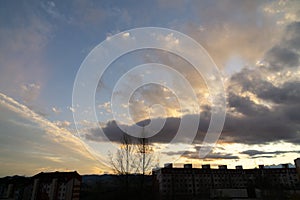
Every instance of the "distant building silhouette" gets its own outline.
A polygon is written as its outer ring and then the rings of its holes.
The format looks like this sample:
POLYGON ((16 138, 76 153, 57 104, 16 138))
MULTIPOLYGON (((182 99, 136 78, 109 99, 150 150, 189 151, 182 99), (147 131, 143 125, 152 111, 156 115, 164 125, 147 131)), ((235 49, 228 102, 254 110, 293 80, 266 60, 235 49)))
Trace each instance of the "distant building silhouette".
POLYGON ((82 180, 80 175, 75 171, 76 172, 56 172, 44 173, 42 172, 32 177, 34 181, 33 186, 32 194, 31 196, 31 200, 79 200, 81 182, 82 180))
POLYGON ((183 168, 173 168, 171 163, 162 168, 153 170, 153 185, 160 199, 184 199, 228 197, 235 198, 247 198, 249 197, 254 198, 261 195, 260 192, 264 193, 268 189, 273 188, 283 190, 295 191, 299 189, 299 177, 296 171, 300 172, 300 158, 295 160, 296 168, 289 168, 289 164, 283 164, 281 168, 267 168, 262 165, 254 169, 245 169, 241 166, 238 166, 234 169, 227 169, 227 165, 220 165, 218 169, 213 169, 208 165, 202 165, 202 168, 192 168, 192 164, 185 164, 183 168))
POLYGON ((32 188, 31 186, 30 188, 31 182, 30 178, 25 177, 21 176, 13 176, 11 177, 5 177, 0 179, 0 199, 7 199, 5 200, 14 199, 30 199, 30 194, 29 194, 32 188))
POLYGON ((0 199, 11 199, 34 200, 79 200, 82 179, 80 175, 76 172, 48 172, 46 173, 42 172, 34 176, 29 178, 16 176, 12 177, 6 177, 1 179, 0 186, 0 199))

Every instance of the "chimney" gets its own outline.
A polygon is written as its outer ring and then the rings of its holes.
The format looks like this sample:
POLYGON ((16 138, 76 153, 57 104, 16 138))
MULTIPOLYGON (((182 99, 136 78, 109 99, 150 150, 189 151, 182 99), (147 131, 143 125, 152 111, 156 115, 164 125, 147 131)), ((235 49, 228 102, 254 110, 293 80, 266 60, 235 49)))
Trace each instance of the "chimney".
POLYGON ((192 168, 192 164, 184 164, 184 168, 192 169, 190 168, 192 168))
POLYGON ((164 166, 164 168, 173 168, 173 164, 171 163, 165 163, 164 166))
POLYGON ((227 165, 219 165, 218 168, 221 169, 227 169, 227 165))
POLYGON ((202 169, 210 169, 210 164, 205 164, 207 165, 202 165, 202 169))
POLYGON ((259 165, 259 169, 264 169, 264 165, 259 165))
POLYGON ((243 168, 243 166, 241 165, 237 165, 235 168, 238 170, 242 170, 243 168))

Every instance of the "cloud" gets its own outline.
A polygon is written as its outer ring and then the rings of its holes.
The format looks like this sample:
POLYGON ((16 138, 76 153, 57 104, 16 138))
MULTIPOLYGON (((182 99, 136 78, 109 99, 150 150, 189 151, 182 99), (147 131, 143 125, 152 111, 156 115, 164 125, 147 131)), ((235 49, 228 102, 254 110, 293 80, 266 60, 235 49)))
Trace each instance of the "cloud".
POLYGON ((265 2, 254 1, 244 2, 224 0, 226 1, 208 1, 200 2, 194 1, 193 4, 192 12, 195 19, 202 19, 198 21, 194 20, 188 21, 185 26, 179 25, 186 28, 179 28, 185 31, 204 46, 209 53, 220 68, 225 67, 229 59, 239 55, 245 65, 253 64, 258 59, 262 57, 266 49, 270 48, 281 34, 282 30, 277 24, 273 17, 278 17, 275 13, 274 16, 266 14, 263 9, 267 3, 265 2), (269 38, 271 34, 273 38, 269 38))
POLYGON ((52 107, 52 111, 56 114, 61 113, 61 110, 55 107, 52 107))
POLYGON ((299 21, 297 22, 293 22, 287 25, 286 30, 286 31, 283 37, 283 41, 282 43, 286 46, 291 49, 299 52, 300 48, 300 38, 299 34, 300 28, 300 23, 299 21))
MULTIPOLYGON (((229 81, 228 92, 228 107, 226 119, 223 131, 220 138, 220 142, 230 143, 235 142, 245 144, 266 144, 272 142, 277 142, 281 141, 290 142, 295 144, 299 144, 299 128, 300 114, 296 111, 300 109, 299 98, 299 82, 289 80, 279 85, 265 78, 270 75, 262 68, 249 69, 245 68, 243 70, 233 75, 229 81)), ((166 121, 164 128, 150 140, 157 143, 166 143, 170 142, 177 132, 181 119, 178 117, 165 117, 166 121)), ((210 106, 201 106, 201 117, 195 142, 202 142, 204 136, 210 121, 210 106)), ((118 142, 123 133, 116 122, 108 122, 103 128, 106 135, 111 141, 118 142)), ((98 141, 103 141, 98 129, 92 128, 86 132, 87 139, 98 141)), ((185 136, 182 136, 177 142, 185 142, 185 136)), ((197 117, 192 115, 184 115, 181 117, 197 117)), ((150 95, 149 91, 149 99, 154 98, 150 95)), ((130 130, 130 126, 124 129, 130 130)), ((162 101, 158 98, 157 102, 162 101)), ((153 119, 160 120, 158 117, 153 119)))
POLYGON ((67 107, 70 111, 74 113, 75 111, 76 113, 76 109, 71 106, 67 107))
MULTIPOLYGON (((35 12, 28 17, 28 13, 21 13, 26 19, 17 19, 21 21, 18 25, 6 26, 1 25, 0 34, 0 65, 0 89, 10 96, 21 95, 25 102, 31 102, 38 97, 46 79, 47 67, 43 61, 44 51, 54 33, 57 23, 51 25, 52 21, 61 20, 68 23, 73 30, 77 30, 78 26, 82 28, 79 32, 89 36, 93 35, 106 35, 102 32, 117 32, 133 27, 149 25, 157 25, 176 29, 188 34, 201 43, 208 51, 221 69, 229 63, 235 56, 241 59, 241 65, 235 67, 240 69, 246 65, 250 66, 228 78, 228 112, 223 132, 219 141, 226 143, 235 142, 245 144, 263 144, 273 142, 283 141, 300 144, 299 130, 300 118, 299 112, 300 92, 299 76, 300 22, 296 22, 299 18, 298 3, 291 3, 283 1, 262 2, 258 1, 248 1, 242 3, 238 1, 189 1, 189 5, 182 1, 171 1, 161 0, 145 4, 131 3, 128 7, 107 3, 76 1, 72 2, 67 12, 62 15, 60 4, 50 1, 39 4, 47 15, 42 17, 35 12), (187 18, 180 14, 189 13, 187 18), (259 60, 260 66, 253 65, 259 60)), ((161 120, 166 117, 166 123, 162 131, 150 139, 157 143, 168 143, 175 135, 181 121, 180 117, 195 117, 188 109, 183 111, 179 110, 178 103, 174 94, 162 87, 146 86, 137 91, 128 104, 122 104, 127 108, 131 109, 131 114, 135 122, 142 123, 148 118, 148 105, 159 104, 166 107, 166 116, 161 116, 161 109, 153 120, 161 120)), ((26 127, 34 132, 38 129, 37 133, 44 131, 51 142, 57 142, 71 140, 75 143, 66 128, 70 125, 68 121, 51 122, 27 106, 23 105, 7 96, 1 96, 4 107, 15 113, 11 122, 22 128, 26 127), (14 120, 17 114, 18 120, 14 120)), ((208 100, 208 91, 203 80, 185 60, 158 50, 154 55, 146 55, 142 58, 147 62, 153 61, 172 66, 189 80, 197 94, 199 102, 202 106, 198 132, 195 142, 201 142, 210 122, 210 112, 208 100)), ((118 142, 123 133, 113 120, 102 126, 105 133, 111 141, 118 142)), ((98 142, 104 141, 97 128, 90 128, 85 130, 86 139, 98 142)), ((39 154, 47 160, 60 163, 64 159, 57 155, 49 153, 39 154)), ((162 40, 171 45, 181 45, 179 39, 169 35, 162 40)), ((118 78, 116 74, 116 70, 112 70, 113 77, 104 83, 100 80, 99 89, 108 88, 107 84, 118 78)), ((106 98, 103 103, 98 107, 106 113, 110 112, 106 98)), ((217 158, 221 157, 235 159, 232 154, 215 154, 209 156, 217 158)), ((183 135, 177 142, 184 142, 187 136, 183 135)), ((7 24, 11 24, 17 18, 13 17, 10 22, 8 18, 7 24)), ((75 146, 71 150, 77 153, 77 145, 69 144, 75 146)), ((52 111, 58 114, 59 110, 53 106, 52 111)), ((185 98, 185 103, 190 102, 189 96, 185 98)), ((62 28, 56 33, 65 33, 62 28)), ((67 107, 73 112, 77 108, 67 107)), ((130 126, 121 125, 130 130, 130 126)), ((176 84, 179 80, 172 80, 176 84)), ((191 151, 188 156, 193 156, 191 151)))
POLYGON ((47 79, 45 75, 46 69, 46 65, 44 61, 43 53, 51 36, 53 29, 51 24, 28 10, 24 8, 23 10, 14 12, 10 14, 5 23, 0 23, 0 66, 1 64, 0 73, 0 90, 11 96, 15 96, 24 98, 24 100, 28 102, 38 97, 40 88, 41 88, 47 79), (5 24, 10 24, 10 26, 6 26, 5 24))
MULTIPOLYGON (((228 115, 221 139, 225 142, 242 142, 251 144, 256 143, 266 143, 278 140, 294 141, 298 135, 298 126, 296 122, 299 115, 293 111, 299 109, 297 83, 283 74, 283 69, 288 73, 292 74, 296 71, 299 60, 298 53, 296 52, 297 46, 291 46, 298 37, 298 25, 295 21, 290 24, 277 24, 278 20, 284 19, 286 14, 293 15, 296 11, 286 8, 278 3, 253 1, 245 3, 225 1, 207 1, 201 2, 193 1, 190 10, 190 18, 182 20, 176 18, 168 25, 191 36, 204 46, 221 68, 227 64, 231 58, 237 56, 242 60, 242 65, 249 65, 228 79, 228 115), (260 67, 254 65, 257 60, 267 64, 260 67), (280 14, 275 11, 279 10, 280 14), (276 75, 277 71, 280 75, 276 75)), ((167 114, 163 116, 154 116, 158 119, 160 117, 168 119, 164 128, 170 133, 162 134, 165 130, 158 134, 154 141, 168 142, 173 137, 180 122, 179 117, 191 114, 187 112, 178 112, 178 101, 168 101, 173 94, 167 92, 163 93, 163 88, 146 86, 140 89, 132 99, 132 103, 129 107, 131 116, 136 123, 148 118, 148 106, 154 103, 166 106, 167 114)), ((197 94, 200 105, 209 105, 207 91, 204 81, 186 61, 162 51, 144 53, 144 62, 158 62, 173 67, 189 80, 197 94)), ((158 1, 159 10, 172 9, 181 12, 183 2, 158 1)), ((115 123, 109 123, 103 128, 113 141, 117 141, 121 134, 115 123)), ((201 121, 197 139, 201 141, 209 122, 209 118, 201 121)), ((101 140, 97 130, 91 129, 87 137, 94 140, 101 140)), ((180 40, 169 35, 163 40, 172 44, 180 44, 180 40)), ((240 69, 245 66, 234 66, 240 69)), ((149 18, 156 19, 151 14, 149 18)), ((202 114, 208 110, 201 110, 202 114)), ((296 79, 297 75, 291 75, 296 79)), ((187 96, 186 102, 190 102, 187 96)))
POLYGON ((278 46, 275 46, 272 48, 266 53, 265 57, 265 61, 269 63, 268 68, 269 69, 277 71, 282 69, 285 68, 294 68, 299 67, 299 54, 290 49, 278 46))
MULTIPOLYGON (((199 147, 195 146, 195 150, 197 151, 173 151, 165 152, 162 154, 168 155, 166 156, 182 155, 183 158, 192 159, 199 159, 199 147)), ((229 153, 211 152, 204 158, 205 161, 210 160, 228 159, 239 159, 239 157, 235 155, 233 155, 229 153)))
MULTIPOLYGON (((121 130, 119 126, 122 126, 122 129, 130 133, 131 130, 136 130, 132 127, 127 125, 123 125, 114 121, 109 121, 106 125, 102 127, 102 131, 106 134, 104 135, 100 132, 99 128, 92 128, 86 129, 85 134, 85 139, 99 142, 104 141, 106 136, 112 142, 120 143, 125 133, 121 130)), ((152 143, 166 143, 164 144, 170 143, 177 134, 180 123, 183 120, 180 118, 171 117, 166 119, 166 121, 162 129, 155 135, 147 139, 152 143)), ((204 116, 199 126, 198 133, 195 139, 197 141, 202 141, 208 126, 207 120, 204 116)), ((184 143, 191 139, 192 130, 185 130, 186 134, 183 134, 172 142, 179 143, 184 143)), ((154 124, 160 124, 162 118, 154 118, 152 122, 154 124)), ((141 127, 144 125, 149 123, 149 120, 144 120, 137 123, 141 127)), ((188 123, 192 117, 197 117, 192 115, 185 115, 184 118, 187 118, 188 123)), ((188 124, 184 124, 186 128, 193 127, 188 124)))
POLYGON ((70 8, 73 12, 70 19, 70 23, 74 25, 78 26, 85 30, 89 30, 89 31, 103 34, 103 29, 101 28, 106 26, 111 28, 110 32, 113 26, 116 29, 120 29, 120 27, 127 26, 130 24, 132 19, 131 14, 127 9, 103 2, 87 2, 78 0, 74 0, 70 6, 70 8), (101 27, 100 30, 97 28, 101 27))
POLYGON ((271 16, 276 16, 276 23, 279 25, 284 25, 294 21, 299 21, 300 18, 299 7, 300 6, 298 1, 272 1, 264 6, 264 11, 271 16))
POLYGON ((272 87, 263 91, 257 91, 258 97, 263 98, 261 99, 269 100, 275 103, 281 104, 292 105, 297 105, 300 101, 300 81, 295 81, 293 82, 285 82, 282 86, 278 87, 272 87))
MULTIPOLYGON (((231 108, 235 108, 235 111, 228 111, 225 122, 224 129, 218 142, 232 143, 253 144, 266 144, 272 142, 284 141, 299 144, 299 114, 295 111, 299 110, 300 105, 287 105, 279 106, 273 109, 268 109, 262 105, 263 110, 253 102, 249 100, 243 103, 243 97, 234 96, 239 99, 232 103, 231 108), (242 117, 234 113, 238 111, 242 112, 244 116, 242 117)), ((177 132, 181 119, 169 117, 170 118, 166 118, 166 122, 162 130, 154 136, 150 138, 150 141, 154 143, 168 143, 173 139, 177 132)), ((119 142, 122 137, 123 133, 116 122, 112 121, 102 127, 105 134, 112 142, 119 142)), ((201 118, 199 123, 198 132, 194 142, 197 143, 201 143, 206 133, 210 120, 210 110, 206 110, 201 113, 201 118)), ((100 142, 104 139, 98 128, 91 128, 86 131, 86 139, 100 142)), ((188 135, 182 135, 177 141, 178 143, 187 141, 185 140, 188 135)), ((125 125, 122 129, 129 130, 132 129, 125 125)), ((182 117, 197 117, 192 115, 187 116, 185 115, 182 117)), ((137 124, 141 124, 144 122, 142 121, 137 124)), ((158 118, 154 120, 162 120, 158 118)), ((187 134, 190 130, 186 130, 187 134)))
POLYGON ((247 96, 245 97, 240 96, 233 93, 229 93, 228 98, 228 103, 231 108, 235 108, 237 112, 247 116, 254 116, 263 114, 269 111, 268 107, 267 107, 263 105, 257 104, 254 102, 248 97, 247 96))
MULTIPOLYGON (((278 5, 271 5, 267 2, 258 2, 256 1, 244 3, 235 2, 234 6, 230 1, 219 2, 217 1, 207 1, 199 3, 195 1, 191 10, 191 19, 180 21, 173 20, 172 26, 186 33, 191 36, 203 45, 208 51, 216 62, 220 64, 220 69, 227 65, 233 57, 237 57, 241 59, 241 65, 248 65, 252 66, 258 61, 268 63, 269 69, 268 71, 265 66, 260 70, 255 70, 245 69, 241 74, 235 74, 236 78, 242 79, 236 84, 240 84, 243 88, 243 92, 252 92, 256 97, 260 98, 272 89, 276 90, 280 90, 279 86, 267 80, 267 76, 272 74, 272 69, 278 68, 277 72, 283 68, 297 70, 297 66, 299 61, 298 54, 292 49, 281 44, 291 40, 297 36, 297 25, 289 25, 284 29, 285 25, 278 25, 274 17, 282 18, 275 13, 266 13, 265 7, 268 6, 270 9, 278 5), (289 33, 289 37, 281 38, 285 33, 289 33), (201 19, 201 22, 194 19, 201 19), (247 75, 248 72, 253 74, 247 75)), ((179 112, 177 101, 169 102, 170 95, 166 93, 162 94, 162 88, 152 87, 142 87, 136 96, 142 96, 142 100, 132 98, 132 105, 130 107, 132 118, 137 122, 148 118, 148 112, 149 104, 154 102, 166 106, 166 115, 160 117, 179 117, 180 115, 191 114, 187 112, 179 112)), ((196 92, 200 104, 209 104, 208 91, 204 81, 186 61, 180 58, 162 51, 152 52, 144 52, 144 62, 158 62, 172 67, 180 72, 191 84, 196 92)), ((248 115, 252 115, 269 112, 270 106, 255 101, 249 97, 245 96, 239 99, 240 93, 230 92, 229 104, 239 112, 248 115), (244 105, 234 105, 236 102, 244 105)), ((182 8, 182 3, 170 1, 158 1, 158 6, 163 9, 172 8, 182 8)), ((180 44, 180 40, 169 35, 161 40, 171 45, 180 44)), ((283 6, 280 6, 276 9, 283 13, 292 12, 285 10, 283 6)), ((240 69, 245 66, 234 66, 240 69)), ((234 76, 230 81, 234 82, 234 76)), ((187 96, 186 102, 190 102, 187 96)), ((175 86, 176 80, 173 81, 175 86)))
POLYGON ((65 15, 64 15, 60 12, 59 11, 54 1, 48 1, 46 2, 41 2, 40 5, 43 10, 50 16, 55 19, 61 21, 68 23, 72 22, 71 21, 70 19, 67 19, 65 15))
POLYGON ((21 96, 23 97, 23 101, 26 103, 27 103, 31 104, 38 96, 40 92, 41 87, 40 84, 36 83, 31 83, 27 84, 22 84, 21 87, 21 96))
POLYGON ((265 57, 264 55, 264 60, 268 63, 267 68, 271 70, 275 70, 276 71, 285 69, 293 69, 297 70, 300 64, 299 56, 300 42, 300 38, 298 33, 300 29, 300 22, 292 22, 285 27, 283 35, 279 43, 266 52, 265 57))
POLYGON ((267 155, 271 154, 269 155, 276 155, 288 153, 299 153, 300 151, 266 151, 250 150, 245 150, 247 151, 243 151, 240 153, 248 155, 252 157, 253 156, 258 156, 267 154, 267 155))
MULTIPOLYGON (((0 96, 1 106, 15 113, 19 116, 30 121, 34 124, 35 124, 40 128, 46 131, 47 134, 55 139, 73 143, 77 145, 77 146, 81 146, 80 142, 74 137, 72 133, 64 129, 61 129, 53 123, 42 116, 29 109, 28 107, 1 93, 0 92, 0 96)), ((76 148, 75 148, 71 146, 75 150, 76 152, 76 148)))
POLYGON ((111 103, 110 102, 106 102, 102 104, 100 104, 96 107, 101 110, 103 110, 107 113, 111 113, 112 112, 111 107, 111 103))
MULTIPOLYGON (((263 100, 269 101, 278 104, 282 104, 291 105, 291 103, 295 105, 299 102, 300 98, 299 97, 299 80, 291 80, 291 81, 283 76, 276 77, 275 80, 268 80, 266 76, 272 76, 269 74, 263 75, 265 72, 258 69, 244 69, 240 72, 235 74, 231 77, 229 89, 230 92, 235 91, 233 92, 245 93, 249 92, 253 94, 259 98, 263 100), (277 82, 283 82, 281 83, 276 83, 276 79, 281 79, 277 82)), ((232 94, 230 94, 229 97, 233 98, 232 94)), ((239 94, 236 95, 240 96, 239 94)), ((297 76, 297 74, 294 75, 297 76)))
MULTIPOLYGON (((211 160, 222 159, 239 159, 239 157, 235 155, 230 154, 228 153, 229 154, 217 153, 209 153, 205 158, 204 160, 209 160, 213 159, 211 160)), ((186 158, 199 159, 199 153, 197 152, 187 152, 182 156, 186 158)))
POLYGON ((263 59, 266 62, 261 66, 257 66, 250 68, 244 68, 239 72, 232 75, 228 83, 228 104, 230 107, 227 116, 223 133, 221 139, 225 141, 252 144, 259 144, 271 142, 282 141, 290 142, 295 144, 299 144, 299 125, 300 115, 294 111, 300 109, 300 95, 299 69, 299 60, 300 56, 295 50, 297 46, 292 46, 288 41, 292 40, 297 37, 294 32, 298 25, 297 23, 292 23, 286 26, 284 38, 268 50, 263 59))
POLYGON ((43 168, 52 171, 56 169, 63 170, 77 170, 82 173, 88 173, 91 165, 97 166, 101 166, 101 163, 97 163, 95 159, 86 150, 79 139, 73 136, 73 134, 63 126, 70 124, 67 122, 52 122, 31 110, 26 106, 5 95, 0 92, 0 124, 1 128, 0 133, 1 155, 0 162, 5 164, 0 173, 2 175, 6 175, 18 173, 32 175, 43 168), (77 165, 76 169, 73 167, 77 165))
POLYGON ((71 122, 65 120, 63 121, 59 121, 53 122, 54 124, 61 128, 68 128, 71 124, 71 122))

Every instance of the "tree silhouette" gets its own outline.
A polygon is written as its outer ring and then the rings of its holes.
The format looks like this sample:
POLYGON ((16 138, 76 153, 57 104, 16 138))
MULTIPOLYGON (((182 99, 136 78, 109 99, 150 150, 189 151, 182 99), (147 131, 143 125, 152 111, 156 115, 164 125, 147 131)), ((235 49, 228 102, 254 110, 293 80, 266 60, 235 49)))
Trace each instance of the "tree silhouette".
POLYGON ((140 189, 142 197, 144 192, 145 186, 145 176, 151 174, 151 170, 154 166, 154 153, 153 148, 148 139, 144 137, 144 128, 142 133, 141 138, 137 139, 130 136, 124 134, 121 140, 121 143, 119 148, 115 154, 109 153, 110 165, 114 172, 121 177, 125 185, 126 193, 128 194, 129 187, 130 183, 129 184, 130 175, 135 174, 140 179, 139 183, 134 184, 140 189))
POLYGON ((135 145, 132 140, 128 135, 124 134, 121 140, 121 144, 115 155, 109 153, 110 164, 115 173, 119 175, 125 175, 130 174, 137 173, 136 160, 136 155, 135 157, 136 152, 136 148, 135 145))

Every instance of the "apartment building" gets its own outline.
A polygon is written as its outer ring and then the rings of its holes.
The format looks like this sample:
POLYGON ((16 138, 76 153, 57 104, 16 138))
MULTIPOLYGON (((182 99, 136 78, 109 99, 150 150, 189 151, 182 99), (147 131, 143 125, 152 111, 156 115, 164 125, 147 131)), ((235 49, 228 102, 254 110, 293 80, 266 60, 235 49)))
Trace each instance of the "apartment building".
POLYGON ((226 165, 221 165, 216 169, 211 168, 210 165, 202 165, 202 168, 193 168, 191 164, 186 164, 181 168, 173 168, 172 164, 166 164, 164 168, 153 170, 153 184, 161 199, 180 199, 181 197, 184 199, 188 199, 188 197, 211 197, 219 193, 229 193, 238 198, 245 198, 258 196, 256 188, 279 188, 289 190, 296 190, 299 186, 299 177, 296 168, 289 168, 288 164, 284 164, 279 168, 267 168, 262 165, 254 169, 245 169, 241 166, 238 166, 234 169, 228 169, 226 165))
POLYGON ((79 200, 81 182, 82 180, 80 175, 75 171, 76 172, 50 172, 46 173, 42 172, 32 177, 33 181, 33 185, 31 197, 31 200, 79 200))

